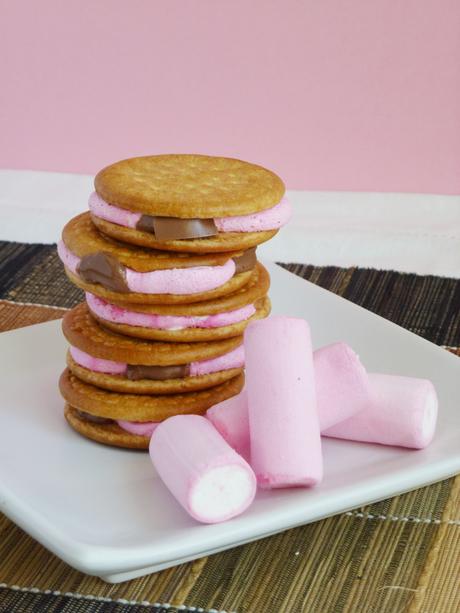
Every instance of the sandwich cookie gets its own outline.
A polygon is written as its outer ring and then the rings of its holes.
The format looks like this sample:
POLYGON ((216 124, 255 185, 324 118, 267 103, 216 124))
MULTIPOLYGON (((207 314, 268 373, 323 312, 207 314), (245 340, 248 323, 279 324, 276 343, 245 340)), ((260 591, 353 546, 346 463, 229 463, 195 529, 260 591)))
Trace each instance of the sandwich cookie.
POLYGON ((160 422, 174 415, 185 414, 204 414, 208 408, 214 404, 239 393, 244 385, 244 375, 240 375, 209 389, 181 394, 167 395, 149 395, 125 394, 107 391, 81 381, 67 369, 62 374, 59 381, 59 388, 68 405, 65 410, 65 416, 72 427, 89 438, 105 443, 136 448, 147 448, 149 444, 138 440, 141 436, 134 434, 125 436, 128 431, 119 425, 127 422, 160 422))
POLYGON ((139 303, 187 303, 210 299, 234 292, 248 282, 251 276, 251 270, 256 264, 255 254, 245 255, 242 251, 230 254, 202 254, 170 253, 126 245, 105 237, 93 225, 87 212, 72 219, 64 228, 62 239, 58 244, 58 253, 65 266, 67 274, 72 282, 83 289, 107 299, 139 303))
POLYGON ((270 301, 267 294, 270 282, 268 272, 259 262, 252 272, 249 282, 236 292, 213 300, 185 305, 141 305, 118 302, 109 302, 91 293, 86 294, 87 305, 93 316, 104 326, 118 333, 134 337, 173 342, 212 341, 241 335, 249 322, 268 316, 270 309, 270 301))
POLYGON ((110 391, 137 394, 176 394, 204 389, 218 385, 242 373, 244 365, 244 353, 241 336, 213 342, 195 343, 170 343, 142 340, 118 335, 98 325, 89 313, 86 304, 82 303, 64 315, 62 327, 64 334, 70 345, 67 357, 67 363, 71 372, 83 381, 110 391))
POLYGON ((112 237, 129 243, 171 251, 182 251, 204 253, 230 251, 246 249, 269 240, 291 217, 291 206, 284 196, 285 186, 276 174, 262 167, 236 159, 198 155, 160 155, 127 159, 108 166, 99 172, 95 179, 95 192, 90 196, 89 205, 93 221, 101 231, 112 237))

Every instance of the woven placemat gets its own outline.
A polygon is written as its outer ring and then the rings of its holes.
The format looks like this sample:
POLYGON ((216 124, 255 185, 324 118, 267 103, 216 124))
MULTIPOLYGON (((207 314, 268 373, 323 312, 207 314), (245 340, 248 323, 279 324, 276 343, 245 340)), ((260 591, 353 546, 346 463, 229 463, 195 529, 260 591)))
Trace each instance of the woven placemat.
MULTIPOLYGON (((110 585, 72 569, 55 557, 0 514, 0 613, 46 611, 72 613, 133 613, 148 610, 158 613, 234 611, 238 613, 330 612, 385 613, 456 613, 460 608, 460 478, 452 479, 265 539, 126 583, 110 585)), ((449 279, 353 268, 317 267, 289 264, 286 268, 429 339, 454 351, 460 344, 460 281, 449 279)), ((53 246, 0 243, 0 329, 4 330, 58 318, 82 298, 81 292, 67 282, 53 246)))

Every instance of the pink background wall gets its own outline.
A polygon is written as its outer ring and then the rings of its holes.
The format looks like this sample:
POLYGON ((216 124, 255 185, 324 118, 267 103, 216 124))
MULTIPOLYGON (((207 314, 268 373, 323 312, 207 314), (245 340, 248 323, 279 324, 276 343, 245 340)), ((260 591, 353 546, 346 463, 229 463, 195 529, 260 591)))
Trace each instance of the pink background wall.
POLYGON ((42 169, 92 173, 105 164, 122 157, 153 152, 199 151, 242 157, 277 169, 290 188, 407 191, 460 193, 460 3, 456 0, 92 0, 0 0, 0 141, 0 167, 42 169))

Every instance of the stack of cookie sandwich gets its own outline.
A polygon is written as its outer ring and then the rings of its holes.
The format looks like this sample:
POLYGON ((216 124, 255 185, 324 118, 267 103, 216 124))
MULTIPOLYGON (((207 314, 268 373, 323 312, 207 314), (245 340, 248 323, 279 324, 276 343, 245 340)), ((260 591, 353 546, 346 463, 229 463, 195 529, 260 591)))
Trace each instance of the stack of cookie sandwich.
POLYGON ((284 196, 284 185, 277 175, 261 167, 235 159, 197 155, 160 155, 128 159, 111 165, 99 172, 95 180, 95 191, 89 198, 89 211, 74 218, 64 228, 58 251, 70 280, 85 291, 87 300, 65 314, 63 325, 64 334, 70 345, 67 357, 68 367, 61 376, 60 388, 66 402, 65 417, 74 429, 93 440, 122 447, 147 449, 151 433, 157 424, 172 415, 188 413, 202 414, 213 405, 239 393, 244 383, 243 331, 250 321, 266 317, 270 310, 268 272, 257 260, 255 247, 273 237, 290 216, 290 206, 284 196))

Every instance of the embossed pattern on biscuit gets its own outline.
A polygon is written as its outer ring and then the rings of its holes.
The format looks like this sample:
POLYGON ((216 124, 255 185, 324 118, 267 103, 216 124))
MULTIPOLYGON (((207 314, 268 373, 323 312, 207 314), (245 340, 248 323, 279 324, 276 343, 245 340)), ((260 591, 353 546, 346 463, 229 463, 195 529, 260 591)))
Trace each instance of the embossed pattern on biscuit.
POLYGON ((269 208, 278 203, 284 194, 285 188, 281 180, 275 173, 260 166, 236 159, 192 154, 175 154, 132 158, 115 163, 103 169, 95 177, 95 187, 97 192, 106 202, 147 214, 171 217, 202 218, 243 215, 269 208))
POLYGON ((59 388, 64 399, 73 407, 97 416, 130 421, 160 421, 173 415, 182 414, 204 414, 207 409, 216 404, 239 393, 244 385, 244 374, 239 375, 219 385, 201 391, 167 395, 146 395, 110 392, 84 382, 75 377, 67 368, 62 374, 59 381, 59 388))
POLYGON ((205 360, 220 356, 233 350, 242 343, 242 336, 213 342, 193 343, 171 343, 142 340, 117 334, 99 325, 90 314, 86 303, 82 303, 65 314, 62 323, 63 332, 68 342, 85 352, 98 358, 134 364, 167 366, 205 360))

